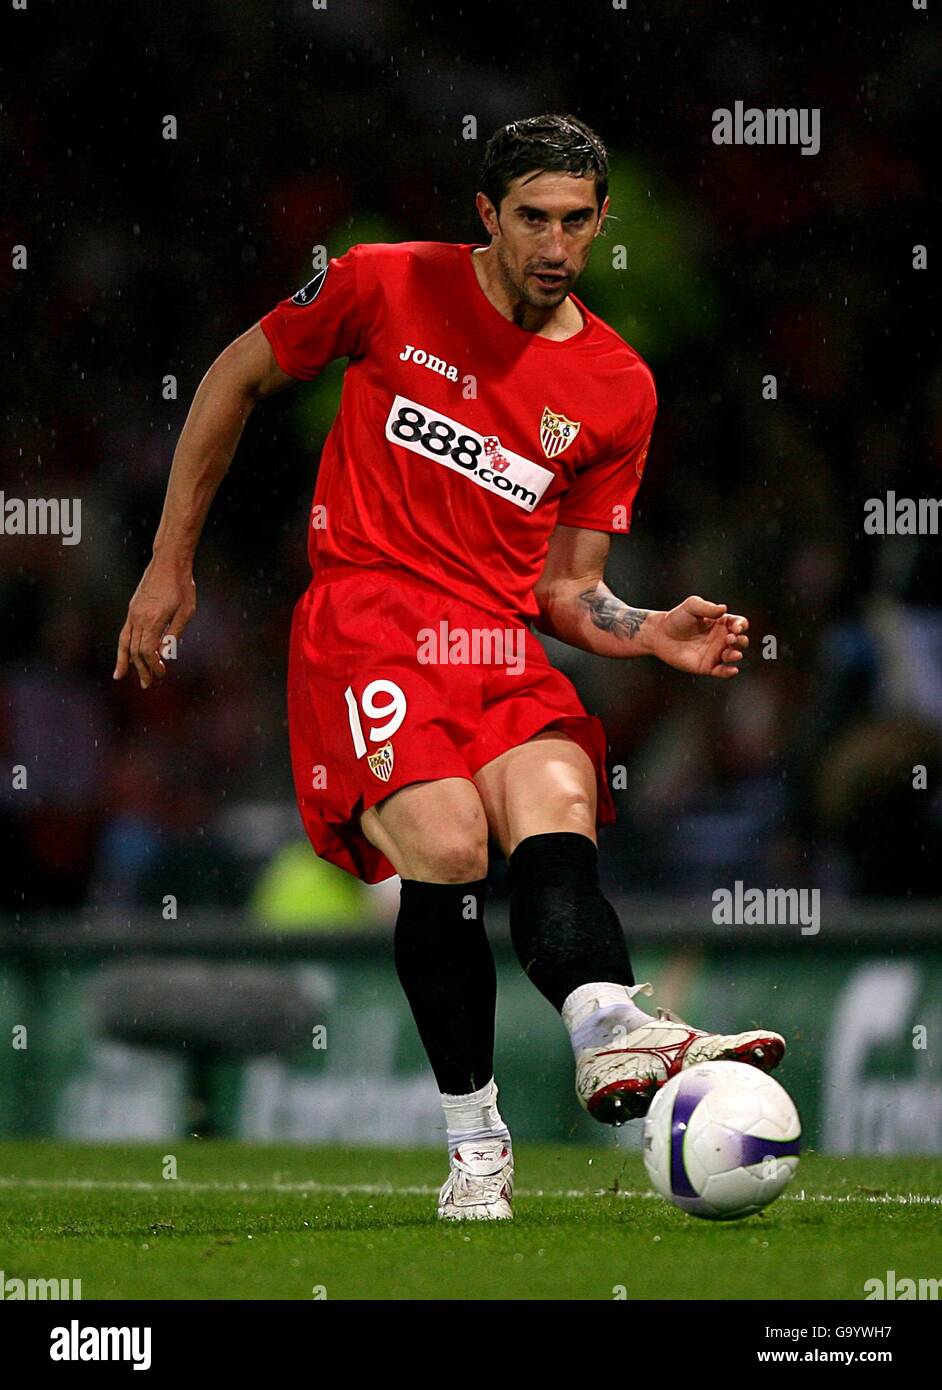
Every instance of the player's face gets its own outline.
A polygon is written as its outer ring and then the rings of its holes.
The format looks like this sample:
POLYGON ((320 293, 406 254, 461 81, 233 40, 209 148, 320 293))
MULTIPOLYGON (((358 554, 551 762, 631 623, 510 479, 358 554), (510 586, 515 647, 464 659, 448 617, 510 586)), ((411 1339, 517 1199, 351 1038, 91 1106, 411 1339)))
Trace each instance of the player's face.
POLYGON ((595 237, 600 232, 608 206, 608 198, 599 211, 594 178, 553 172, 524 175, 511 184, 501 204, 499 220, 495 217, 492 232, 498 264, 507 288, 517 297, 537 309, 552 309, 566 298, 585 266, 595 237))

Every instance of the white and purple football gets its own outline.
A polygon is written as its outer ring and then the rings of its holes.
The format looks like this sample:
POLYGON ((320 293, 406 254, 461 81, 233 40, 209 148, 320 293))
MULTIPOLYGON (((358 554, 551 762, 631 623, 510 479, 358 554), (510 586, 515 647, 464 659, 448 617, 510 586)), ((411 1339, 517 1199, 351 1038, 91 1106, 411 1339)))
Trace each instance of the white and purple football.
POLYGON ((799 1162, 801 1127, 797 1109, 784 1087, 759 1069, 739 1062, 723 1061, 697 1064, 671 1078, 656 1095, 645 1121, 642 1153, 648 1174, 656 1190, 674 1205, 693 1215, 714 1220, 730 1220, 754 1214, 777 1198, 793 1177, 799 1162))

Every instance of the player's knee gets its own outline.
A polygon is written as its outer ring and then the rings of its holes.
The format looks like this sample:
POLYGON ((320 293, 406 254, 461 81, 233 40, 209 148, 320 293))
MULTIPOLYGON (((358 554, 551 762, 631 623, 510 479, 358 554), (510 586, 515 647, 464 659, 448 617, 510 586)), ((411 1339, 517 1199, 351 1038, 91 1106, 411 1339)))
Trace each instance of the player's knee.
POLYGON ((593 840, 596 823, 596 799, 594 791, 575 783, 562 786, 556 793, 552 802, 551 814, 554 822, 553 829, 584 835, 593 840))
POLYGON ((574 822, 579 822, 580 830, 592 835, 596 821, 597 799, 595 789, 587 790, 581 786, 572 790, 567 796, 567 817, 574 822))
POLYGON ((449 883, 466 883, 478 881, 486 877, 488 865, 488 830, 483 808, 475 795, 465 795, 462 787, 462 793, 427 809, 411 835, 410 857, 419 861, 419 876, 428 882, 449 883))
POLYGON ((488 865, 488 825, 482 804, 472 782, 456 778, 453 784, 438 782, 407 787, 390 797, 379 813, 375 807, 363 815, 361 824, 365 837, 385 854, 403 879, 452 884, 476 882, 486 877, 488 865))
POLYGON ((419 849, 417 857, 418 863, 417 876, 428 882, 447 883, 468 883, 477 882, 486 877, 488 868, 487 839, 482 830, 461 834, 448 827, 439 827, 419 849))

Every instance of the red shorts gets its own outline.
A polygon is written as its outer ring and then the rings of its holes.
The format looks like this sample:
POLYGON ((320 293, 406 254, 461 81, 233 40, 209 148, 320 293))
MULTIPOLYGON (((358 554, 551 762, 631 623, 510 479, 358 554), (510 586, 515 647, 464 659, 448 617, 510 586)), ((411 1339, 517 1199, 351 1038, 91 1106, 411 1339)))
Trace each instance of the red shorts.
POLYGON ((394 867, 361 833, 362 812, 409 783, 453 777, 469 779, 485 764, 550 727, 562 729, 584 749, 596 768, 599 825, 614 822, 615 812, 605 773, 606 737, 601 721, 587 714, 569 680, 551 665, 541 644, 526 626, 506 621, 396 573, 363 570, 311 586, 297 603, 292 622, 288 675, 288 710, 292 765, 299 808, 306 832, 318 854, 371 884, 393 875, 394 867))

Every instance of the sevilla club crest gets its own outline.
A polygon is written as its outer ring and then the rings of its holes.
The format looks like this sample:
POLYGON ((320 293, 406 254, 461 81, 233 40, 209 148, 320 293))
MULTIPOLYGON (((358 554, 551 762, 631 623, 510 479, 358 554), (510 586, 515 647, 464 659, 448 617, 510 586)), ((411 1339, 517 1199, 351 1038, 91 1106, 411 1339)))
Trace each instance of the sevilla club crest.
POLYGON ((561 414, 555 413, 545 406, 540 426, 540 438, 544 453, 549 458, 554 458, 566 449, 576 439, 582 424, 571 420, 561 414))
POLYGON ((394 765, 394 753, 391 743, 388 742, 375 752, 368 754, 368 765, 375 776, 384 783, 389 781, 394 765))

